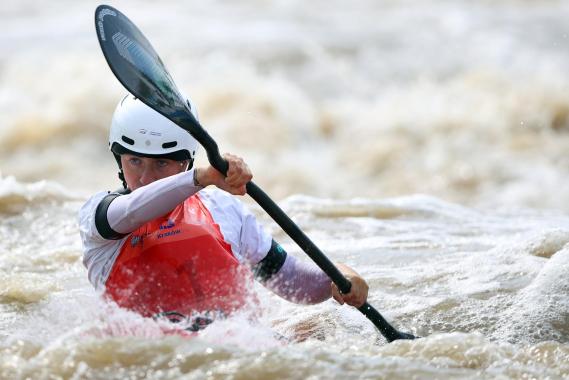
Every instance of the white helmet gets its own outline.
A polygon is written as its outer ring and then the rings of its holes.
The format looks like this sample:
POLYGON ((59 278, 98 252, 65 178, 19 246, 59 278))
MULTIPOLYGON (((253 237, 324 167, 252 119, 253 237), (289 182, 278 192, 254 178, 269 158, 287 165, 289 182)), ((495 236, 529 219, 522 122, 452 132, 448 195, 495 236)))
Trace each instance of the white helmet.
MULTIPOLYGON (((115 155, 120 167, 120 155, 126 153, 145 157, 174 159, 178 161, 189 160, 191 168, 199 143, 187 132, 165 117, 136 98, 131 94, 127 94, 119 103, 113 115, 109 138, 109 148, 115 155)), ((190 100, 186 100, 193 115, 198 120, 197 110, 190 100)))

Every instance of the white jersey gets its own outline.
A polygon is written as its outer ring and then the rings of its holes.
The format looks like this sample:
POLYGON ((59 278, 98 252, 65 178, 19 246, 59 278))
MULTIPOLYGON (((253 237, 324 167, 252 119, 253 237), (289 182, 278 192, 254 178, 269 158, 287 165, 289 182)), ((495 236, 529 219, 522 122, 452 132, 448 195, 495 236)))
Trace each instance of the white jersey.
MULTIPOLYGON (((271 248, 272 238, 262 227, 251 212, 235 197, 219 189, 204 189, 193 185, 194 171, 186 172, 162 179, 140 188, 127 195, 117 197, 110 205, 107 214, 110 227, 115 231, 127 235, 117 240, 104 239, 96 228, 95 217, 97 207, 109 192, 100 192, 91 197, 82 207, 79 212, 79 227, 84 249, 83 263, 88 270, 89 281, 98 289, 103 289, 122 247, 130 233, 145 223, 169 212, 185 199, 199 191, 200 199, 211 215, 214 222, 219 225, 223 238, 230 246, 235 257, 242 263, 252 266, 260 262, 267 254, 271 248)), ((330 281, 322 271, 312 264, 298 262, 293 256, 287 254, 286 261, 273 282, 264 285, 279 295, 294 302, 309 303, 320 302, 330 297, 330 281)))

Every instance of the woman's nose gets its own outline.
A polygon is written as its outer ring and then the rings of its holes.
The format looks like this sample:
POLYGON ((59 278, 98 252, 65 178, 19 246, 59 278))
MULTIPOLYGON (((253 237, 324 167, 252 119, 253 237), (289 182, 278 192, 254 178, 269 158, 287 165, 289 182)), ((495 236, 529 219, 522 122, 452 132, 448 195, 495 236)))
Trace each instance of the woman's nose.
POLYGON ((152 169, 147 166, 143 169, 139 181, 140 182, 142 186, 144 186, 153 182, 156 178, 152 169))

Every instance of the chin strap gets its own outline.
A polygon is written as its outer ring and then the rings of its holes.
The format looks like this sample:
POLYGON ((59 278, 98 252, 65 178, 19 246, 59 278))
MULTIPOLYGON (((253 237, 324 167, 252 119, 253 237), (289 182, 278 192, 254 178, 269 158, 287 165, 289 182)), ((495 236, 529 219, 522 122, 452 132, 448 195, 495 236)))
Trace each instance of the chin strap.
POLYGON ((126 189, 127 189, 127 184, 125 180, 124 173, 122 167, 120 155, 117 154, 113 152, 113 154, 117 163, 119 168, 118 177, 121 180, 123 188, 126 189))
POLYGON ((121 180, 123 188, 126 189, 127 189, 127 185, 125 180, 124 175, 122 168, 120 168, 120 171, 118 173, 118 178, 121 180))

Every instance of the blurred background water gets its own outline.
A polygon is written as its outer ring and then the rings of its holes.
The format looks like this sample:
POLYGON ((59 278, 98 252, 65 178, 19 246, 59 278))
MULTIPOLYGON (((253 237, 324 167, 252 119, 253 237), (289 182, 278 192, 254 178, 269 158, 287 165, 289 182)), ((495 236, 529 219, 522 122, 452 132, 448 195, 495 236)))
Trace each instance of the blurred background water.
MULTIPOLYGON (((89 193, 119 187, 114 159, 108 151, 107 134, 114 106, 125 92, 108 68, 97 43, 93 19, 96 1, 6 1, 0 4, 0 320, 0 378, 369 378, 569 378, 569 216, 569 160, 565 154, 569 139, 569 5, 566 1, 362 0, 357 2, 276 0, 208 1, 116 1, 111 3, 129 16, 153 43, 181 89, 197 103, 201 121, 224 150, 242 155, 252 167, 256 181, 284 208, 334 261, 346 261, 369 279, 371 302, 399 328, 426 337, 420 341, 386 344, 358 311, 329 302, 308 308, 289 304, 258 288, 266 312, 258 326, 239 316, 210 327, 197 339, 164 336, 154 323, 104 304, 85 279, 75 214, 89 193), (312 337, 307 342, 283 346, 272 335, 272 330, 287 335, 304 327, 312 337)), ((250 205, 290 253, 305 257, 264 214, 250 205)))

